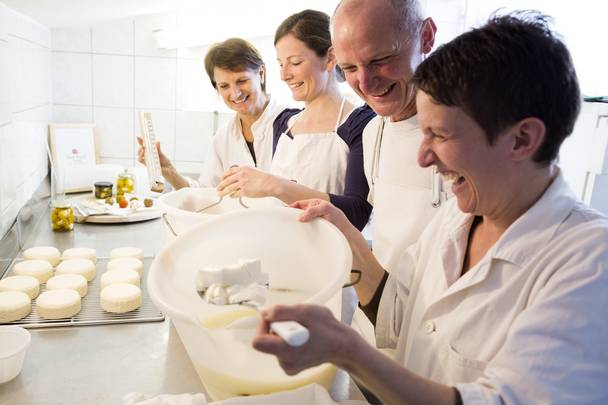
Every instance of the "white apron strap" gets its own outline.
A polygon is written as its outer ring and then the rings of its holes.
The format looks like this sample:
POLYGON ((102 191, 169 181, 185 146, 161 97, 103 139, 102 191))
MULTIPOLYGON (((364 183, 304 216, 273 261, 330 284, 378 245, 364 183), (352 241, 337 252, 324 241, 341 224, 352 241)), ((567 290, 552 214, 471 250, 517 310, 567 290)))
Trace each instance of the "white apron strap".
POLYGON ((344 107, 346 98, 344 97, 343 96, 341 103, 337 118, 334 132, 338 133, 337 132, 337 131, 341 123, 344 107))

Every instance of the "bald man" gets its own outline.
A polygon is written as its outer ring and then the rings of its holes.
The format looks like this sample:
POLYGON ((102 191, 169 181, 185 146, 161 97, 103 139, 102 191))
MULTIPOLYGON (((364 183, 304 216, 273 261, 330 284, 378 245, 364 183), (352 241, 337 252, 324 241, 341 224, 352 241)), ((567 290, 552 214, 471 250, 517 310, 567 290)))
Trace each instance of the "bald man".
POLYGON ((435 38, 436 26, 431 18, 422 19, 418 0, 346 0, 341 2, 332 19, 332 41, 338 65, 344 70, 347 82, 354 90, 378 115, 366 125, 363 136, 365 174, 370 188, 368 200, 374 207, 372 220, 373 250, 380 263, 389 271, 395 267, 399 258, 407 247, 417 241, 422 231, 445 199, 441 179, 432 168, 420 168, 416 161, 416 155, 422 136, 416 115, 415 91, 410 81, 415 69, 432 49, 435 38))

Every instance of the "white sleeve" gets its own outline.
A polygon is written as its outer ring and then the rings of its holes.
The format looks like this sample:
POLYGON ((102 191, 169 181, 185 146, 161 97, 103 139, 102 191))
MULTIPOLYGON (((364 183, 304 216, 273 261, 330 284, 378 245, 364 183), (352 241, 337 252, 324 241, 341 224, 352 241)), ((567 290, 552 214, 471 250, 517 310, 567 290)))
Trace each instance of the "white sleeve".
POLYGON ((537 280, 540 288, 530 296, 525 309, 512 324, 504 344, 493 360, 489 362, 481 377, 474 382, 456 385, 464 404, 521 404, 525 403, 578 404, 608 404, 608 321, 606 309, 608 305, 608 253, 603 242, 608 238, 606 231, 596 232, 588 227, 580 227, 579 231, 569 230, 569 239, 556 245, 547 259, 547 266, 553 266, 554 270, 543 280, 537 280))
POLYGON ((191 187, 216 187, 219 183, 224 172, 223 155, 221 151, 223 148, 222 142, 225 142, 225 135, 221 129, 214 135, 205 160, 203 169, 199 177, 198 181, 191 179, 187 179, 191 187))

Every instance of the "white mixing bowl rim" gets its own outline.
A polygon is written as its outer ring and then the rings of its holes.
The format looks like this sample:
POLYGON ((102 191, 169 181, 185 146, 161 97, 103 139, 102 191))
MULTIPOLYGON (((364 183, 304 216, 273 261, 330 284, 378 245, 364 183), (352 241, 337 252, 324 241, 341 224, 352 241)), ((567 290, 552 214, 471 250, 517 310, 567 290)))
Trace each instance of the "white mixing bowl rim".
MULTIPOLYGON (((215 223, 226 219, 226 217, 248 215, 253 212, 271 212, 279 210, 288 210, 301 214, 303 211, 294 208, 286 207, 266 207, 264 208, 254 208, 247 210, 229 212, 213 218, 202 223, 198 224, 171 241, 158 253, 150 266, 147 282, 147 289, 152 300, 159 308, 163 312, 173 319, 176 319, 200 325, 199 319, 195 316, 189 313, 178 310, 168 303, 163 298, 154 276, 156 269, 159 265, 159 259, 169 254, 175 244, 181 243, 182 238, 187 238, 196 233, 200 232, 202 228, 213 227, 215 223)), ((328 221, 322 218, 318 218, 314 220, 319 222, 329 231, 334 233, 350 259, 349 268, 352 264, 352 254, 347 240, 339 229, 328 221)), ((340 280, 340 289, 350 274, 350 268, 345 273, 343 280, 340 280)))

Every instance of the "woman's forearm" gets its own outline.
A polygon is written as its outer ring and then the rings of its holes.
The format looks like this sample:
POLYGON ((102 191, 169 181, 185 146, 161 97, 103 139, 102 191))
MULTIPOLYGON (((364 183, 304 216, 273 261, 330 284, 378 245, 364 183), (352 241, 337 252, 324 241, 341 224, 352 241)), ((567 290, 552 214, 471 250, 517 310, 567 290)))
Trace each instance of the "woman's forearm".
POLYGON ((339 353, 338 358, 333 361, 365 386, 385 404, 439 404, 453 405, 458 403, 459 394, 455 388, 447 385, 437 383, 414 374, 371 346, 354 332, 349 334, 348 343, 342 346, 349 348, 345 352, 339 353))
POLYGON ((172 166, 162 168, 162 174, 165 179, 172 185, 175 190, 178 190, 185 187, 189 187, 190 184, 187 179, 183 176, 172 166))
POLYGON ((287 204, 291 204, 297 201, 315 198, 329 201, 330 197, 327 193, 321 192, 286 179, 284 178, 276 177, 273 186, 271 187, 270 194, 287 204))

